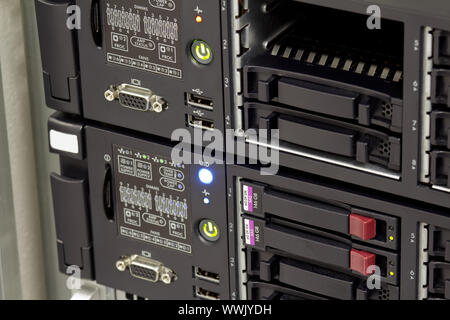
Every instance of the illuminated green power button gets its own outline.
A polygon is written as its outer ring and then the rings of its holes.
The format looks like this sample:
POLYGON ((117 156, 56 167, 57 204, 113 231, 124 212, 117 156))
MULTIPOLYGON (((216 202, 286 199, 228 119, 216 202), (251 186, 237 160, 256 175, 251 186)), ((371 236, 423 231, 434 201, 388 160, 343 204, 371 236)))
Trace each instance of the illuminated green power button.
POLYGON ((205 42, 200 40, 197 40, 192 43, 191 49, 191 53, 195 61, 201 64, 206 65, 210 64, 212 62, 213 58, 213 52, 210 46, 205 42))
POLYGON ((214 242, 219 240, 220 236, 220 231, 218 226, 215 222, 211 220, 205 219, 200 222, 199 227, 199 231, 203 238, 209 241, 214 242))

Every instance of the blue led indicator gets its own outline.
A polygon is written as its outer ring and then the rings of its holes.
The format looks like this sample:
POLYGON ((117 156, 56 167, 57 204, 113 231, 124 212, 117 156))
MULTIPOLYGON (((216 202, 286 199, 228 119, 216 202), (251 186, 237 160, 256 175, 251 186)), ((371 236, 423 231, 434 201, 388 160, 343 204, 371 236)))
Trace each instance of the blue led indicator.
POLYGON ((210 205, 210 199, 206 197, 203 199, 204 204, 208 205, 209 203, 210 205))
POLYGON ((208 169, 204 168, 199 170, 198 175, 199 180, 204 184, 210 184, 212 183, 214 179, 212 171, 208 169))

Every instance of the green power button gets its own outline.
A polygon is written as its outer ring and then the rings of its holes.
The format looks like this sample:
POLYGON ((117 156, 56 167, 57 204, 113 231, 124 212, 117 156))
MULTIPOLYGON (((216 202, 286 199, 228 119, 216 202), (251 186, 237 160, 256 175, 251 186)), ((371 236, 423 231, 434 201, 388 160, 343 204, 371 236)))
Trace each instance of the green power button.
POLYGON ((220 231, 218 226, 214 221, 207 219, 200 221, 199 227, 199 231, 203 238, 209 241, 214 242, 220 239, 220 231))
POLYGON ((212 62, 213 58, 213 52, 210 46, 205 42, 201 40, 197 40, 192 43, 191 49, 191 53, 195 61, 201 64, 206 65, 210 64, 212 62))

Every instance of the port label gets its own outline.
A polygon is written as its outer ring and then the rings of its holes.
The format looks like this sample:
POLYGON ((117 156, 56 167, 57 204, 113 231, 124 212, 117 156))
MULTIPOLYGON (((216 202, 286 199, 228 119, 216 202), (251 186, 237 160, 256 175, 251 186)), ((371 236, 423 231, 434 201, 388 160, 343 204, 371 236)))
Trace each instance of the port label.
POLYGON ((121 218, 116 221, 120 236, 129 238, 188 254, 192 254, 192 233, 190 211, 190 185, 181 182, 189 176, 189 169, 180 164, 172 163, 168 157, 148 153, 149 150, 137 150, 122 146, 114 145, 112 159, 116 159, 114 163, 115 206, 118 212, 122 212, 121 218))
POLYGON ((179 57, 184 50, 182 38, 182 5, 176 5, 174 0, 136 0, 132 1, 126 0, 105 0, 102 7, 103 13, 103 28, 106 37, 112 40, 106 42, 106 62, 112 64, 117 64, 178 79, 183 79, 183 63, 179 57))

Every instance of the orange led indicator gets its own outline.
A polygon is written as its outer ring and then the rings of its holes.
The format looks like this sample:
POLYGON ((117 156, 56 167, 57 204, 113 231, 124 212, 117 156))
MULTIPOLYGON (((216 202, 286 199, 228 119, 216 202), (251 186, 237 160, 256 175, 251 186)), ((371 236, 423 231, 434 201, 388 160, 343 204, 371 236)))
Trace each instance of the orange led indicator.
POLYGON ((197 17, 196 15, 195 21, 198 23, 202 23, 203 22, 203 18, 199 15, 197 17))

